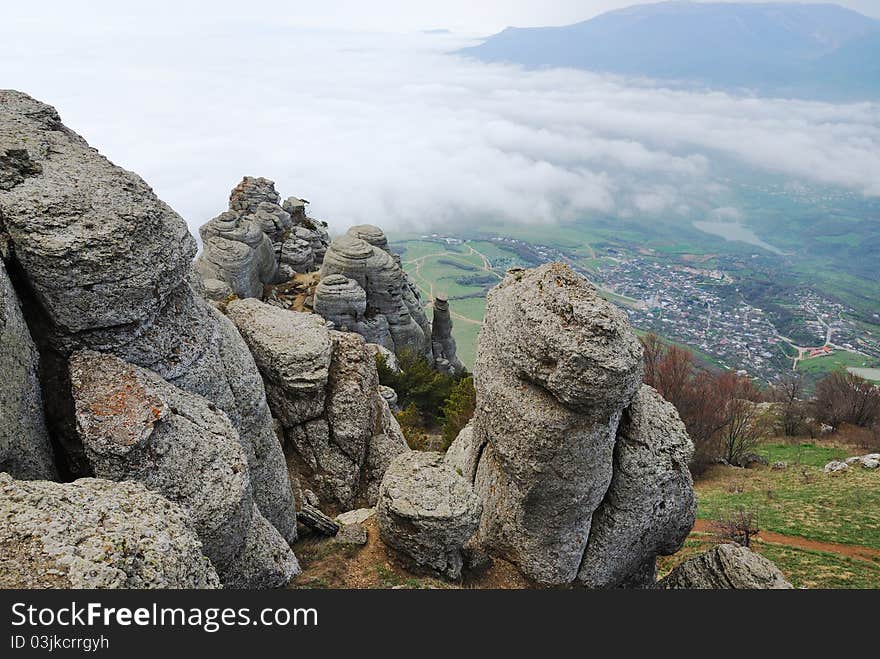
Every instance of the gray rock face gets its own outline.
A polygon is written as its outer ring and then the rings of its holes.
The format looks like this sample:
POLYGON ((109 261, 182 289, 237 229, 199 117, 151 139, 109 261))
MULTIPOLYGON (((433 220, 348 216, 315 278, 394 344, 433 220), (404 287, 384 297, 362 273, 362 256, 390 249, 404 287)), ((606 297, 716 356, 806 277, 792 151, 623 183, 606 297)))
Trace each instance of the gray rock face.
POLYGON ((339 277, 334 277, 325 289, 316 292, 316 311, 326 308, 328 315, 324 316, 338 327, 346 327, 365 336, 369 342, 383 345, 397 354, 407 350, 423 355, 433 363, 430 326, 416 292, 401 267, 387 250, 387 240, 381 230, 370 225, 358 225, 334 240, 328 249, 321 268, 321 281, 338 274, 355 283, 343 283, 339 277), (360 312, 361 297, 365 297, 365 312, 360 312), (339 291, 334 297, 329 296, 331 287, 339 291), (387 323, 387 336, 384 330, 387 323))
POLYGON ((196 269, 206 285, 206 289, 218 300, 233 295, 239 297, 262 297, 264 285, 274 282, 278 271, 278 264, 273 245, 268 235, 256 224, 246 217, 227 210, 208 222, 199 229, 203 244, 203 250, 196 263, 196 269))
POLYGON ((196 245, 182 218, 157 198, 145 182, 136 175, 113 165, 62 124, 54 109, 17 92, 0 92, 0 150, 25 149, 34 172, 0 195, 0 242, 7 242, 11 261, 28 283, 29 321, 43 360, 41 376, 49 430, 64 448, 67 468, 74 476, 89 474, 89 467, 75 431, 66 357, 76 350, 90 349, 113 354, 127 362, 148 368, 182 389, 206 397, 228 415, 246 448, 255 500, 262 513, 289 541, 295 537, 295 511, 282 449, 274 433, 258 370, 236 329, 191 288, 192 262, 196 245))
POLYGON ((218 588, 220 584, 216 571, 202 552, 202 547, 187 513, 179 506, 135 482, 114 482, 89 478, 63 484, 46 481, 15 481, 7 474, 0 474, 0 588, 218 588))
POLYGON ((462 371, 463 367, 457 356, 455 339, 452 334, 452 321, 450 313, 448 298, 444 295, 435 295, 433 306, 433 317, 431 338, 434 361, 438 369, 446 372, 453 373, 462 371))
POLYGON ((269 404, 282 425, 285 437, 295 452, 300 475, 324 502, 345 510, 361 497, 369 506, 375 503, 379 484, 390 459, 407 447, 399 427, 380 392, 375 362, 362 337, 356 334, 329 331, 320 316, 281 309, 251 299, 231 301, 226 311, 249 345, 264 378, 269 404))
POLYGON ((485 445, 479 442, 474 432, 473 423, 469 421, 449 447, 444 458, 446 463, 469 482, 474 483, 481 452, 485 445))
POLYGON ((0 371, 3 375, 0 381, 0 471, 8 472, 15 478, 27 480, 45 479, 52 480, 57 477, 52 449, 44 418, 42 395, 37 374, 38 364, 38 354, 25 322, 17 297, 1 260, 0 262, 0 371))
POLYGON ((71 378, 75 400, 77 426, 96 476, 116 481, 136 480, 182 506, 191 516, 206 553, 227 586, 258 588, 283 585, 300 572, 296 559, 283 538, 262 516, 254 505, 246 454, 228 417, 202 397, 184 392, 151 372, 128 364, 113 356, 88 351, 75 354, 71 360, 71 378), (259 581, 243 582, 240 575, 259 575, 259 581))
POLYGON ((624 414, 618 430, 614 456, 614 469, 611 483, 603 501, 593 516, 588 544, 578 576, 578 581, 592 588, 606 588, 620 586, 651 585, 654 580, 654 563, 657 555, 670 555, 679 550, 694 524, 696 511, 696 500, 688 464, 693 451, 692 444, 674 406, 667 402, 651 387, 643 384, 631 405, 624 414), (647 582, 637 583, 633 578, 644 564, 647 582))
POLYGON ((290 311, 271 306, 254 299, 232 300, 227 306, 227 314, 243 336, 263 377, 268 401, 271 409, 284 427, 288 428, 319 417, 323 414, 331 353, 330 335, 322 319, 314 314, 290 311))
POLYGON ((470 484, 444 463, 442 453, 414 452, 403 453, 394 459, 381 484, 376 514, 381 538, 385 543, 411 558, 420 566, 434 570, 452 579, 459 578, 464 563, 463 546, 477 529, 481 510, 481 505, 470 484))
POLYGON ((570 584, 578 573, 589 538, 592 517, 604 497, 612 478, 614 446, 619 419, 640 386, 642 371, 641 347, 623 313, 600 298, 594 286, 559 263, 512 273, 488 295, 486 318, 479 339, 475 373, 477 408, 473 422, 474 443, 482 447, 475 477, 475 489, 483 504, 478 540, 489 550, 507 557, 532 579, 543 584, 570 584))
POLYGON ((677 567, 658 583, 658 587, 669 589, 789 589, 793 587, 775 565, 770 561, 747 548, 732 544, 722 544, 714 547, 710 550, 686 561, 677 567))

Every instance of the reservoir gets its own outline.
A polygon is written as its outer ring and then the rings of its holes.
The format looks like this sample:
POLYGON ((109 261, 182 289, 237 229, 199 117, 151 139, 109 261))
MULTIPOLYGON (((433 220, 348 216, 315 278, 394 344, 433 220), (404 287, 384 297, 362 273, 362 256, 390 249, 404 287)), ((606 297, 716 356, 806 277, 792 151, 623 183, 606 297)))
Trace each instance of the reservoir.
POLYGON ((756 246, 778 255, 785 256, 784 252, 770 244, 762 240, 749 228, 737 222, 711 221, 694 221, 693 224, 699 230, 710 234, 719 236, 729 241, 741 242, 756 246))

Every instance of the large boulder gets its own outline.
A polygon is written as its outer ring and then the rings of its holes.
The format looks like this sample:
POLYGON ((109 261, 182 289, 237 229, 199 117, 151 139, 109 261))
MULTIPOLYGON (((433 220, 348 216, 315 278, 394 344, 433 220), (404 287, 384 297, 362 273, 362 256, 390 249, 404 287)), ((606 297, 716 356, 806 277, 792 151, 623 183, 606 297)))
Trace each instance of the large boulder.
POLYGON ((216 571, 205 556, 189 515, 179 506, 135 482, 114 482, 90 478, 64 484, 45 481, 15 481, 7 474, 0 474, 0 588, 218 588, 220 584, 216 571))
POLYGON ((33 336, 41 353, 41 378, 49 430, 63 449, 62 460, 71 476, 88 475, 90 468, 75 428, 67 359, 75 350, 90 349, 113 354, 130 363, 146 367, 184 390, 204 396, 227 414, 245 446, 256 503, 260 510, 288 541, 295 538, 295 508, 283 454, 275 433, 257 368, 237 330, 192 288, 192 262, 197 247, 182 218, 159 199, 140 177, 109 162, 75 133, 64 127, 54 109, 18 92, 2 91, 0 95, 0 143, 4 152, 23 153, 14 166, 18 174, 0 189, 0 243, 5 244, 11 266, 20 275, 33 336))
POLYGON ((77 425, 89 460, 97 476, 111 480, 136 480, 184 507, 191 515, 205 551, 227 587, 273 587, 285 584, 300 571, 297 561, 284 539, 263 517, 254 505, 247 459, 237 433, 226 415, 205 399, 177 388, 148 370, 128 364, 110 355, 84 351, 71 357, 71 378, 76 408, 77 425), (242 581, 241 574, 249 576, 253 581, 242 581))
POLYGON ((329 330, 318 315, 280 309, 253 299, 232 301, 227 306, 227 312, 250 346, 264 379, 269 403, 282 426, 284 435, 294 455, 300 477, 332 509, 346 510, 356 503, 375 504, 379 484, 391 458, 408 448, 399 427, 379 389, 378 375, 373 353, 358 334, 329 330))
POLYGON ((52 449, 44 418, 42 394, 37 374, 39 356, 28 329, 16 294, 2 262, 0 260, 0 371, 3 375, 0 381, 0 471, 8 472, 15 478, 28 480, 43 479, 52 480, 57 476, 52 449))
POLYGON ((747 548, 732 544, 722 544, 714 547, 710 550, 686 561, 677 567, 658 583, 658 587, 669 589, 791 589, 792 585, 772 562, 747 548))
POLYGON ((589 540, 577 580, 590 587, 606 588, 624 585, 645 586, 654 583, 655 556, 672 554, 679 550, 694 524, 696 511, 696 499, 688 464, 693 452, 693 446, 674 406, 666 401, 651 387, 643 384, 619 425, 614 453, 614 470, 609 488, 601 504, 593 516, 589 540))
POLYGON ((452 579, 459 579, 464 562, 463 547, 477 528, 482 507, 470 484, 445 463, 441 453, 413 451, 400 455, 393 460, 381 484, 378 497, 377 514, 380 536, 384 543, 406 555, 418 565, 438 572, 452 579))
POLYGON ((509 559, 533 580, 545 584, 565 584, 575 580, 587 546, 593 516, 611 484, 617 427, 623 412, 639 389, 643 369, 641 347, 623 312, 601 298, 593 285, 562 264, 550 263, 529 271, 514 270, 488 295, 486 316, 479 338, 475 374, 477 405, 473 422, 474 444, 481 447, 474 488, 484 504, 478 539, 484 547, 509 559))

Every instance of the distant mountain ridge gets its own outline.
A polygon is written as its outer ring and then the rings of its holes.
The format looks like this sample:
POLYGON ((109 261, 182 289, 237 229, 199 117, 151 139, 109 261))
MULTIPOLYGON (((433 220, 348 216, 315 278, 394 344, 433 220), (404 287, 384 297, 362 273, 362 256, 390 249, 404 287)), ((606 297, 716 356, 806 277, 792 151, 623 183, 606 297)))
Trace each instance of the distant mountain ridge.
POLYGON ((486 61, 516 63, 532 68, 571 67, 618 74, 687 82, 720 89, 749 90, 764 94, 831 100, 880 99, 880 21, 832 4, 759 4, 664 2, 612 11, 583 22, 563 27, 509 28, 487 39, 483 44, 457 52, 486 61))

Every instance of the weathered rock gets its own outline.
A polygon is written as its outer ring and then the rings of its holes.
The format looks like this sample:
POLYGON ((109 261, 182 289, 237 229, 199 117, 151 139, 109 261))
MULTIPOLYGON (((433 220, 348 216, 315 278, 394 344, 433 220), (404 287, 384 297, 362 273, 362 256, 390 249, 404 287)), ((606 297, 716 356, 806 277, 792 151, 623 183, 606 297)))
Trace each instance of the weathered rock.
POLYGON ((0 242, 7 242, 11 261, 27 287, 28 321, 42 357, 41 377, 49 431, 64 451, 61 457, 72 476, 89 474, 89 467, 75 430, 67 358, 74 350, 89 349, 111 353, 132 364, 146 367, 184 390, 205 396, 228 415, 245 446, 257 507, 288 541, 295 538, 295 509, 282 451, 274 432, 260 377, 244 342, 230 322, 208 305, 192 288, 192 259, 197 247, 182 218, 160 200, 140 177, 113 165, 62 124, 55 110, 18 92, 0 91, 0 149, 25 149, 37 172, 0 194, 0 242))
POLYGON ((693 452, 693 446, 674 406, 666 401, 651 387, 643 385, 624 415, 618 429, 612 480, 605 497, 593 516, 588 545, 578 575, 578 581, 592 588, 609 588, 626 584, 630 586, 650 584, 643 582, 639 583, 632 577, 642 572, 653 583, 653 565, 657 555, 670 555, 679 550, 694 524, 696 511, 696 500, 688 464, 693 452))
POLYGON ((431 335, 433 356, 435 364, 442 365, 441 370, 451 373, 457 373, 463 371, 463 366, 457 356, 455 339, 452 334, 452 322, 448 299, 445 295, 439 294, 434 297, 432 331, 431 335))
POLYGON ((51 481, 57 477, 53 453, 44 418, 42 394, 37 374, 39 357, 23 316, 18 299, 3 264, 0 260, 0 372, 3 376, 0 380, 0 471, 8 472, 15 478, 26 480, 46 479, 51 481))
POLYGON ((791 589, 792 585, 772 562, 747 548, 732 544, 721 544, 700 555, 685 561, 659 582, 658 587, 669 589, 791 589))
POLYGON ((226 415, 203 397, 182 391, 146 369, 130 365, 111 355, 85 351, 71 357, 71 378, 75 400, 77 425, 89 460, 97 476, 115 481, 136 480, 182 506, 191 516, 204 549, 226 585, 234 584, 238 587, 273 587, 282 585, 300 572, 297 562, 284 539, 262 516, 254 505, 246 455, 237 433, 226 415), (242 582, 241 575, 260 575, 257 582, 242 582))
POLYGON ((227 314, 244 338, 262 375, 270 408, 285 429, 322 416, 325 404, 325 395, 331 358, 330 334, 321 318, 313 314, 290 311, 271 306, 254 299, 232 300, 227 306, 227 314))
POLYGON ((363 508, 348 511, 339 515, 335 518, 338 523, 344 526, 346 525, 361 524, 375 514, 375 507, 363 508))
POLYGON ((284 435, 297 454, 300 475, 324 502, 334 507, 347 508, 360 496, 369 504, 374 504, 382 476, 391 458, 407 448, 399 427, 380 393, 375 360, 358 334, 329 331, 319 316, 280 309, 253 299, 232 301, 227 306, 227 312, 248 343, 264 378, 269 404, 282 425, 284 435))
POLYGON ((765 457, 755 453, 749 452, 738 456, 731 464, 738 467, 745 468, 752 468, 758 465, 766 466, 769 465, 769 460, 765 457))
MULTIPOLYGON (((387 324, 393 346, 386 346, 397 354, 407 350, 420 354, 431 360, 430 328, 420 304, 412 302, 413 294, 405 273, 388 252, 357 236, 367 235, 375 242, 381 242, 385 237, 379 228, 366 226, 355 227, 332 242, 325 255, 321 270, 321 279, 334 275, 342 275, 354 281, 366 294, 366 318, 382 317, 387 324)), ((351 327, 351 331, 364 331, 369 342, 385 345, 386 338, 377 335, 383 327, 380 322, 373 328, 351 327)), ((341 280, 335 279, 336 286, 341 286, 341 280)), ((349 306, 349 316, 356 308, 349 306)))
POLYGON ((239 297, 262 297, 264 285, 275 282, 278 266, 277 259, 272 241, 255 222, 231 211, 226 211, 199 228, 204 247, 196 262, 195 269, 206 283, 206 291, 220 291, 224 290, 215 282, 223 282, 231 295, 239 297))
POLYGON ((444 458, 446 463, 469 482, 473 483, 475 479, 481 451, 485 444, 478 441, 474 432, 473 423, 469 422, 461 431, 449 447, 444 458))
POLYGON ((824 473, 831 473, 841 471, 848 469, 847 463, 842 461, 831 461, 825 465, 824 470, 823 468, 824 473))
POLYGON ((338 544, 347 545, 362 546, 366 544, 368 540, 368 531, 362 524, 358 523, 342 525, 339 531, 334 537, 334 542, 338 544))
POLYGON ((332 274, 322 278, 315 290, 314 303, 314 309, 317 314, 334 323, 335 327, 340 330, 358 331, 362 325, 366 310, 366 293, 356 281, 341 274, 332 274))
POLYGON ((379 387, 379 392, 388 405, 391 411, 399 411, 397 394, 393 388, 381 385, 379 387))
POLYGON ((64 484, 45 481, 15 481, 7 474, 0 474, 0 588, 218 588, 220 584, 216 571, 205 556, 188 514, 179 506, 135 482, 114 482, 90 478, 64 484))
POLYGON ((624 314, 599 296, 594 286, 557 262, 528 271, 513 271, 488 295, 486 316, 479 339, 475 373, 477 407, 473 422, 474 442, 481 447, 474 488, 484 504, 478 539, 487 548, 508 558, 533 580, 546 584, 567 584, 575 579, 587 546, 592 516, 604 497, 612 478, 612 457, 619 418, 640 386, 642 371, 642 349, 624 314))
POLYGON ((280 195, 276 192, 274 181, 261 177, 245 176, 239 184, 231 191, 229 199, 229 210, 243 214, 250 214, 255 212, 261 204, 279 205, 281 200, 280 195))
POLYGON ((481 505, 470 484, 444 463, 442 453, 408 452, 394 459, 381 484, 377 512, 380 536, 385 543, 406 555, 420 566, 432 569, 452 579, 459 578, 464 561, 462 550, 464 545, 477 529, 481 510, 481 505))

